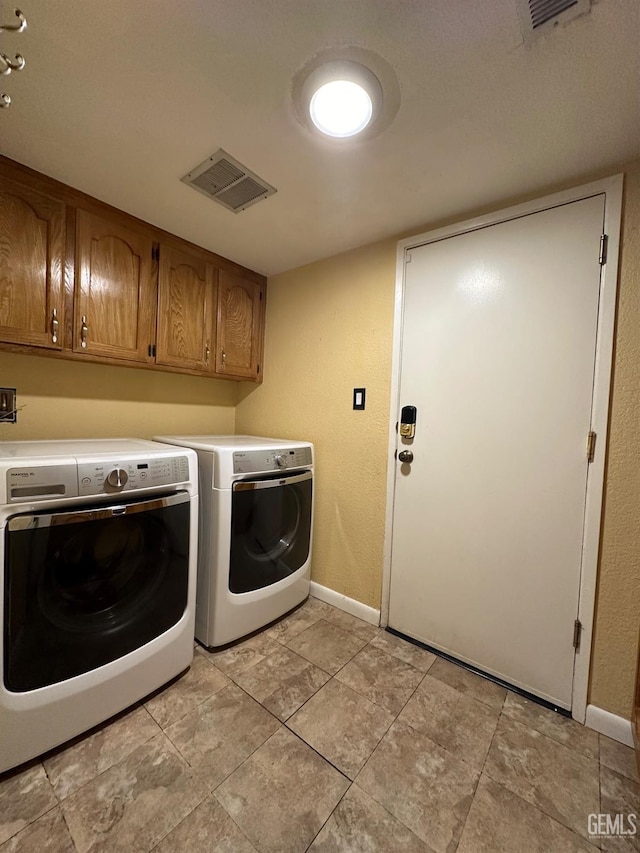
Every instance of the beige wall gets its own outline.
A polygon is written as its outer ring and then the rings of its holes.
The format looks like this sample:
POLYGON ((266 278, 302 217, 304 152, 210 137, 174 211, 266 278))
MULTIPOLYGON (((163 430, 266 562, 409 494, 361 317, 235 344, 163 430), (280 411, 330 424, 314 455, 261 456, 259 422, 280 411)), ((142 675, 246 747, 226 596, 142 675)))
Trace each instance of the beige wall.
POLYGON ((237 408, 236 431, 314 441, 317 461, 313 580, 371 606, 379 607, 384 524, 392 330, 395 241, 387 241, 272 278, 268 285, 265 360, 265 381, 261 387, 243 392, 247 395, 237 408), (366 410, 352 411, 353 387, 367 387, 366 410))
POLYGON ((130 436, 148 438, 160 433, 203 432, 234 433, 234 410, 238 383, 161 372, 76 362, 26 355, 0 353, 0 387, 17 387, 18 419, 16 425, 0 424, 0 440, 47 439, 130 436))
MULTIPOLYGON (((380 606, 383 550, 396 239, 365 247, 273 277, 268 286, 264 385, 241 391, 236 414, 236 431, 312 440, 317 454, 315 547, 312 574, 313 580, 376 608, 380 606), (367 387, 367 409, 363 412, 352 412, 352 388, 367 387)), ((618 330, 607 489, 590 701, 615 714, 630 717, 640 613, 640 371, 640 164, 639 160, 627 168, 618 330)), ((439 221, 414 230, 417 234, 448 223, 439 221)), ((600 175, 563 184, 573 187, 600 175)), ((488 211, 470 211, 469 217, 488 211)))

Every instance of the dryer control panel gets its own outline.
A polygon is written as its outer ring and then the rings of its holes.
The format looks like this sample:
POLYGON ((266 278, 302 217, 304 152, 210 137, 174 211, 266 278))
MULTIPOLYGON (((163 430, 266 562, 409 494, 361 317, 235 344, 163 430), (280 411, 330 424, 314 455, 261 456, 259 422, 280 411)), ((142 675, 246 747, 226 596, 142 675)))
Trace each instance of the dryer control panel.
POLYGON ((312 455, 311 446, 290 448, 286 447, 276 449, 237 451, 233 452, 233 474, 251 474, 307 467, 312 465, 312 455))

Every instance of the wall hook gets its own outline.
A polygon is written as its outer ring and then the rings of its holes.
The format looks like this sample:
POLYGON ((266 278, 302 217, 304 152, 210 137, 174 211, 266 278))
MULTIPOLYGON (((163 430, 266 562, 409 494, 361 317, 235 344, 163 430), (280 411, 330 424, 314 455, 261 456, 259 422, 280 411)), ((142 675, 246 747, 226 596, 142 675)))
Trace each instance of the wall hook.
POLYGON ((0 52, 0 63, 5 65, 5 68, 0 68, 0 74, 7 75, 11 73, 11 71, 22 71, 26 63, 24 57, 17 53, 14 60, 10 60, 6 54, 0 52))
MULTIPOLYGON (((6 54, 0 52, 0 75, 8 75, 13 71, 21 71, 25 66, 25 60, 20 54, 16 54, 14 60, 10 60, 6 54)), ((0 24, 0 33, 7 32, 22 33, 27 27, 27 21, 23 13, 18 9, 14 9, 15 14, 18 19, 18 23, 14 24, 0 24)), ((0 91, 0 109, 8 108, 11 104, 11 98, 9 94, 0 91)))
POLYGON ((17 24, 8 24, 0 25, 0 32, 15 32, 20 33, 24 31, 27 27, 27 23, 26 19, 24 15, 19 9, 15 9, 15 15, 18 17, 19 21, 17 24))

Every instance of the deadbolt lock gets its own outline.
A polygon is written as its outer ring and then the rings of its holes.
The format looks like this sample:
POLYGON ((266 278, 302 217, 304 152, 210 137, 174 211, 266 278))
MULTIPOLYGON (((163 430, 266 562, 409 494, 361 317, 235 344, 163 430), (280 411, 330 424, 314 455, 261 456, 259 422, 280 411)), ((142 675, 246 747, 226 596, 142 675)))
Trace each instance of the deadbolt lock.
POLYGON ((408 450, 404 450, 398 454, 398 458, 402 463, 406 463, 410 464, 413 460, 414 457, 412 451, 408 450))

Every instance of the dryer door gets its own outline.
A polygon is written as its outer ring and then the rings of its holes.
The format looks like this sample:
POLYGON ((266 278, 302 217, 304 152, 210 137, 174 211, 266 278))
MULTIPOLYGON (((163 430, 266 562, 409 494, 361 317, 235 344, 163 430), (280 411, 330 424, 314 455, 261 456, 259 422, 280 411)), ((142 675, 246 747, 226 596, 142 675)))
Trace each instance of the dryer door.
POLYGON ((312 521, 312 489, 313 475, 311 470, 291 475, 238 481, 233 484, 229 588, 232 593, 244 593, 271 585, 291 575, 303 567, 309 557, 312 521))

